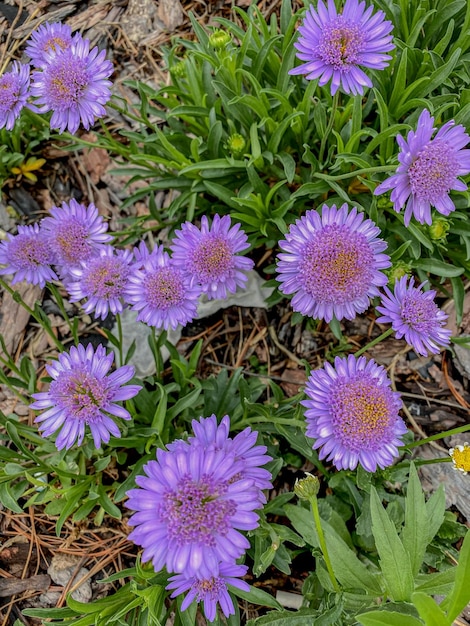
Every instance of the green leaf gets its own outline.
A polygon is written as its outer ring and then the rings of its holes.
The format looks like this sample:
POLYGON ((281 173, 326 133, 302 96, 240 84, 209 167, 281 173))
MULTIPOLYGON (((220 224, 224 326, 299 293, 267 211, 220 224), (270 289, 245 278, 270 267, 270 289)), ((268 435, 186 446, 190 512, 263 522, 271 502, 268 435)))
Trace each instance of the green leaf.
POLYGON ((441 572, 439 572, 428 574, 419 574, 415 581, 415 591, 423 592, 432 595, 447 595, 450 591, 455 581, 456 567, 452 567, 441 572))
POLYGON ((382 572, 392 599, 396 601, 407 601, 410 597, 414 586, 411 568, 410 559, 398 535, 394 524, 383 507, 374 487, 372 485, 370 499, 372 522, 372 530, 380 560, 382 572))
MULTIPOLYGON (((347 589, 362 589, 377 596, 381 594, 382 590, 377 579, 368 569, 366 565, 359 560, 354 551, 350 549, 340 536, 327 521, 321 520, 329 555, 334 573, 341 585, 347 589)), ((288 517, 297 531, 310 546, 319 547, 319 542, 313 518, 310 511, 300 506, 286 505, 285 510, 288 517)))
POLYGON ((22 514, 23 510, 18 504, 10 489, 10 484, 6 482, 0 483, 0 503, 5 507, 13 512, 22 514))
POLYGON ((451 56, 449 60, 431 74, 429 82, 426 87, 426 88, 420 91, 418 97, 423 98, 429 95, 433 91, 441 87, 444 81, 449 77, 460 58, 461 54, 461 49, 457 48, 451 56))
POLYGON ((460 277, 451 277, 450 281, 452 285, 452 293, 455 306, 456 317, 456 321, 458 328, 462 322, 463 314, 465 291, 463 282, 460 277))
POLYGON ((394 116, 406 85, 406 81, 408 52, 407 48, 404 48, 401 53, 399 63, 395 65, 393 73, 394 81, 394 87, 389 102, 388 111, 391 111, 394 116))
POLYGON ((446 506, 445 498, 444 485, 440 484, 438 489, 433 493, 426 503, 426 507, 428 519, 427 539, 428 543, 434 538, 442 524, 444 522, 446 506))
POLYGON ((264 591, 260 588, 256 587, 250 585, 249 591, 245 591, 236 587, 229 585, 229 590, 237 596, 251 603, 272 608, 281 609, 283 608, 276 600, 273 596, 264 591))
POLYGON ((302 608, 295 612, 283 610, 281 611, 270 612, 263 616, 249 621, 247 622, 246 626, 305 626, 312 623, 312 619, 318 616, 318 612, 312 609, 302 608))
POLYGON ((356 616, 357 621, 364 626, 423 626, 423 623, 418 619, 401 613, 388 611, 373 611, 356 616))
POLYGON ((416 592, 412 594, 411 599, 413 603, 416 607, 421 617, 425 622, 426 626, 449 626, 450 622, 440 607, 430 596, 422 592, 416 592))
POLYGON ((417 473, 414 463, 410 463, 409 477, 407 493, 405 501, 405 521, 401 537, 404 549, 409 554, 412 576, 416 576, 422 564, 428 540, 427 530, 428 528, 428 520, 424 495, 417 473))
POLYGON ((424 259, 418 259, 413 262, 413 266, 426 272, 442 277, 450 278, 459 276, 465 272, 465 268, 459 268, 442 261, 432 258, 426 258, 424 259))
POLYGON ((466 534, 459 553, 459 561, 456 570, 455 585, 450 595, 442 602, 442 607, 447 610, 447 616, 450 623, 457 617, 470 601, 470 531, 467 530, 466 534))

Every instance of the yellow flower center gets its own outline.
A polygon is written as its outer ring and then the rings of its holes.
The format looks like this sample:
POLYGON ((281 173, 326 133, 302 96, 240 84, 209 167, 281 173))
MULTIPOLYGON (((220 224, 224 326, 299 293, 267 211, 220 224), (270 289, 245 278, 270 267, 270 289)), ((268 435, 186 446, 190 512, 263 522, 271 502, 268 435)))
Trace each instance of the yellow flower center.
POLYGON ((455 468, 465 473, 470 472, 470 446, 466 441, 463 446, 460 445, 448 451, 451 457, 455 468))

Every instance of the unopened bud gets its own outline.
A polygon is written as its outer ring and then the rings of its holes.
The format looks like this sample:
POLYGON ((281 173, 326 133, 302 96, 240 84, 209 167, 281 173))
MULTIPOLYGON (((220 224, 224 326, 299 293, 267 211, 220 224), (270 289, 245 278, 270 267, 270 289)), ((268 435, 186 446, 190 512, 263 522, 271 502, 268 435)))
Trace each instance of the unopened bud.
POLYGON ((407 276, 411 275, 412 270, 410 265, 402 261, 398 261, 387 271, 389 282, 389 284, 393 287, 396 281, 400 279, 404 276, 407 275, 407 276))
POLYGON ((305 478, 301 479, 297 479, 294 487, 294 493, 300 498, 309 500, 317 495, 320 487, 319 479, 315 476, 307 472, 305 478))
POLYGON ((229 151, 234 154, 240 154, 244 151, 246 146, 246 142, 244 138, 241 134, 234 133, 227 139, 226 146, 229 151))
POLYGON ((450 228, 450 222, 446 219, 442 217, 437 217, 439 218, 434 219, 432 223, 428 228, 429 235, 432 240, 437 241, 442 241, 446 239, 448 232, 450 228))
POLYGON ((223 30, 220 29, 213 32, 209 37, 209 45, 217 49, 222 49, 226 47, 230 43, 232 39, 230 34, 223 30))
POLYGON ((181 60, 178 62, 170 68, 170 71, 173 76, 177 78, 181 78, 185 76, 186 72, 186 65, 184 60, 181 60))

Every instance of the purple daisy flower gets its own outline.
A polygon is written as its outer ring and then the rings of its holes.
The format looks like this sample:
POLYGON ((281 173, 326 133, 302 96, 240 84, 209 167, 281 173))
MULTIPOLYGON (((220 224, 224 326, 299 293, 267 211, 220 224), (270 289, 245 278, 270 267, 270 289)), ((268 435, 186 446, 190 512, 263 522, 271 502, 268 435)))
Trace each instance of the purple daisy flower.
POLYGON ((295 46, 298 50, 297 57, 305 63, 289 71, 290 74, 306 74, 308 80, 319 79, 319 85, 323 86, 331 80, 331 93, 335 94, 340 87, 346 93, 363 95, 364 87, 372 87, 372 81, 361 68, 382 69, 388 66, 391 57, 385 53, 394 49, 391 32, 394 24, 384 19, 385 15, 381 10, 373 14, 373 5, 366 8, 366 4, 357 0, 346 0, 342 12, 337 13, 334 0, 328 0, 327 5, 319 0, 316 11, 311 5, 299 30, 301 35, 295 46))
POLYGON ((25 49, 26 54, 31 58, 34 65, 39 66, 46 64, 57 54, 69 48, 72 42, 72 32, 70 26, 59 23, 54 23, 45 22, 38 29, 31 33, 31 37, 25 49))
POLYGON ((30 69, 29 65, 23 65, 16 61, 13 62, 11 71, 3 74, 0 78, 0 129, 5 127, 9 132, 14 128, 16 120, 19 116, 29 97, 30 79, 30 69))
POLYGON ((239 256, 238 253, 249 248, 247 236, 238 223, 232 226, 230 216, 226 215, 222 217, 216 214, 210 227, 206 216, 201 217, 201 229, 189 222, 182 223, 181 230, 175 231, 175 237, 170 247, 172 251, 172 259, 176 267, 189 274, 195 284, 199 284, 208 299, 226 298, 228 293, 235 293, 238 287, 244 287, 247 280, 246 272, 254 268, 254 262, 246 257, 239 256))
POLYGON ((131 305, 133 310, 140 311, 136 319, 156 328, 176 329, 178 325, 184 326, 195 318, 197 314, 197 301, 200 294, 200 287, 191 285, 190 277, 174 266, 168 253, 164 251, 163 246, 158 246, 150 253, 143 252, 134 265, 132 273, 130 274, 125 296, 126 302, 131 305))
POLYGON ((86 426, 89 426, 96 448, 100 448, 101 442, 108 443, 111 435, 120 438, 120 430, 110 415, 127 420, 131 419, 129 412, 115 403, 135 397, 142 387, 137 385, 124 385, 134 376, 134 368, 126 364, 108 375, 114 359, 114 353, 107 354, 104 347, 100 344, 95 351, 90 343, 85 349, 82 345, 71 347, 69 353, 61 353, 57 360, 46 366, 47 372, 53 379, 47 392, 32 394, 35 401, 29 408, 39 410, 48 409, 36 418, 35 422, 39 423, 42 436, 47 437, 60 430, 55 443, 58 450, 71 448, 76 441, 79 446, 83 442, 86 426))
POLYGON ((261 467, 273 459, 266 454, 267 448, 256 444, 258 433, 247 427, 233 438, 229 438, 230 426, 230 417, 225 415, 218 426, 216 415, 191 421, 195 437, 188 437, 188 445, 200 445, 206 448, 214 445, 216 450, 223 450, 228 454, 234 454, 236 461, 240 460, 244 463, 243 477, 253 479, 258 489, 272 489, 271 481, 272 477, 269 471, 261 467))
POLYGON ((379 295, 378 287, 387 283, 387 278, 382 270, 391 266, 390 257, 382 253, 388 245, 377 237, 381 230, 370 220, 358 213, 355 206, 349 213, 347 203, 340 207, 323 205, 321 216, 314 210, 309 211, 292 225, 279 245, 284 252, 279 254, 277 268, 281 292, 287 295, 295 294, 291 303, 294 310, 306 315, 329 322, 335 317, 339 320, 344 318, 351 319, 368 308, 370 297, 379 295))
POLYGON ((133 248, 133 252, 135 260, 136 266, 141 269, 144 265, 145 261, 147 261, 151 254, 148 249, 147 244, 142 240, 138 245, 133 248))
POLYGON ((155 571, 160 571, 165 565, 169 572, 209 578, 218 574, 219 562, 232 563, 241 556, 250 544, 239 530, 252 530, 258 526, 259 519, 254 510, 263 506, 262 493, 252 479, 243 478, 245 462, 223 449, 216 450, 214 446, 206 447, 186 444, 167 450, 157 449, 157 460, 148 462, 144 467, 145 476, 138 476, 135 481, 139 487, 128 492, 129 499, 127 507, 137 512, 129 519, 129 525, 135 527, 128 538, 144 548, 142 558, 143 562, 152 560, 155 571))
POLYGON ((449 196, 450 190, 465 191, 468 186, 457 177, 470 173, 470 150, 464 148, 470 140, 469 136, 462 125, 458 125, 452 120, 443 125, 432 139, 434 119, 426 109, 419 116, 416 132, 410 130, 405 141, 399 134, 396 140, 400 148, 398 159, 400 163, 395 173, 376 188, 374 194, 379 195, 392 189, 391 200, 394 204, 394 209, 397 213, 406 205, 404 216, 405 227, 409 224, 412 216, 422 224, 432 225, 431 207, 435 207, 438 212, 447 216, 456 208, 449 196))
POLYGON ((105 319, 110 311, 115 315, 122 312, 124 306, 123 299, 127 287, 133 259, 132 251, 124 250, 117 250, 111 246, 104 246, 99 250, 97 255, 86 261, 82 261, 79 267, 69 267, 69 274, 70 278, 65 281, 64 285, 70 296, 70 302, 76 302, 83 299, 87 300, 82 309, 87 313, 94 312, 95 317, 105 319))
POLYGON ((108 79, 113 71, 112 63, 105 58, 106 50, 99 52, 97 47, 89 50, 90 41, 79 38, 74 38, 70 46, 60 53, 50 58, 49 62, 39 71, 33 72, 33 82, 31 86, 31 94, 37 98, 36 103, 39 112, 43 113, 53 111, 50 123, 52 129, 57 129, 61 133, 66 129, 73 134, 78 130, 80 123, 88 130, 95 122, 96 118, 103 117, 106 113, 104 106, 111 97, 110 87, 112 83, 108 79))
POLYGON ((441 347, 449 345, 452 331, 443 327, 448 316, 433 302, 437 292, 432 290, 424 291, 423 286, 426 281, 418 287, 414 287, 414 278, 412 277, 408 285, 408 276, 404 276, 396 280, 393 293, 388 287, 383 288, 386 294, 381 297, 381 306, 376 307, 378 312, 382 314, 376 321, 380 323, 391 323, 397 339, 405 338, 407 342, 419 354, 426 356, 439 353, 441 347))
POLYGON ((204 614, 211 623, 216 618, 217 604, 219 604, 226 618, 235 613, 233 602, 227 590, 227 585, 231 585, 245 591, 249 591, 250 587, 246 582, 238 579, 246 574, 248 567, 244 565, 240 565, 229 563, 220 563, 218 574, 207 577, 197 576, 188 577, 184 574, 177 574, 169 578, 169 583, 166 588, 173 591, 170 598, 174 598, 183 593, 188 592, 181 606, 181 610, 186 610, 195 599, 198 603, 203 601, 204 614))
POLYGON ((71 199, 68 204, 63 202, 61 208, 53 206, 50 211, 51 217, 47 217, 42 220, 41 225, 47 235, 52 249, 56 257, 56 263, 60 264, 63 274, 67 274, 69 266, 77 266, 83 261, 87 261, 93 256, 108 242, 112 240, 112 236, 106 233, 108 226, 92 202, 88 207, 78 203, 75 199, 71 199))
POLYGON ((18 226, 18 232, 16 236, 9 234, 9 240, 0 242, 0 264, 6 266, 0 269, 0 274, 13 274, 12 284, 25 280, 30 283, 44 287, 46 282, 59 279, 51 266, 54 261, 54 257, 44 232, 37 224, 29 226, 18 226))
POLYGON ((334 366, 326 362, 322 369, 312 371, 306 385, 305 392, 309 399, 301 402, 307 409, 305 413, 307 424, 306 435, 316 440, 313 449, 321 448, 319 455, 320 460, 326 457, 339 469, 355 469, 359 462, 367 472, 375 472, 377 467, 384 468, 392 464, 398 453, 398 446, 402 445, 400 438, 407 430, 405 425, 398 413, 401 407, 400 394, 391 390, 391 384, 383 367, 364 357, 357 358, 352 354, 345 358, 335 357, 334 366))

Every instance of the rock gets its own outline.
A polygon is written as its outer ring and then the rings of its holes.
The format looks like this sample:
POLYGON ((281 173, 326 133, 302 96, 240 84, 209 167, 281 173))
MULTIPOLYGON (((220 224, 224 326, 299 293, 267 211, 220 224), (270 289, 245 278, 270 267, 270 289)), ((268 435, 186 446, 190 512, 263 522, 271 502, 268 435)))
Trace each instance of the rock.
POLYGON ((73 576, 72 586, 83 578, 84 580, 80 586, 71 593, 71 597, 75 600, 81 602, 89 602, 92 597, 92 591, 90 581, 88 580, 89 570, 82 566, 77 572, 78 565, 81 559, 67 554, 57 553, 53 558, 47 572, 53 581, 57 584, 66 587, 73 576))

